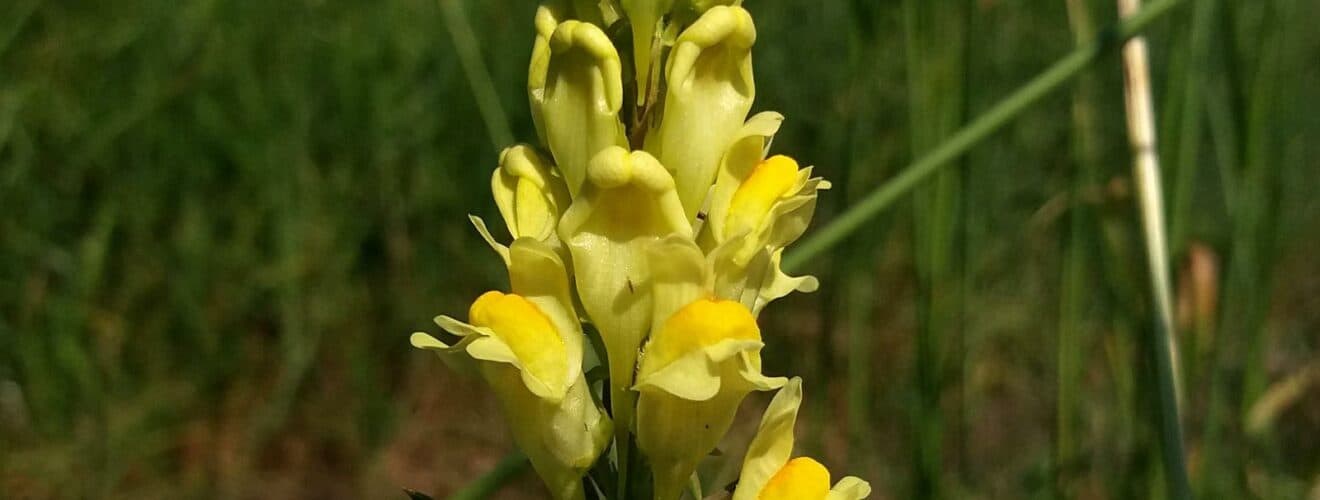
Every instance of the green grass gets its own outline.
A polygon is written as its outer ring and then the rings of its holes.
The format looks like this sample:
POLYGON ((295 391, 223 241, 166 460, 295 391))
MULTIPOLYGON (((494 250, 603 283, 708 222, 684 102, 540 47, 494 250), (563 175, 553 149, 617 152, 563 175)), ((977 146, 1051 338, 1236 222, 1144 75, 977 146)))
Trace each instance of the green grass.
MULTIPOLYGON (((311 2, 116 0, 78 3, 18 0, 0 3, 0 449, 0 490, 32 498, 401 498, 405 486, 442 498, 496 465, 509 443, 481 386, 408 347, 405 336, 502 282, 500 264, 468 226, 464 214, 495 215, 487 195, 493 140, 534 140, 524 91, 533 9, 527 1, 460 1, 473 33, 457 32, 439 1, 311 2)), ((820 273, 825 290, 787 300, 764 316, 766 372, 805 376, 811 409, 805 445, 835 471, 869 478, 881 497, 1146 497, 1161 487, 1147 344, 1151 316, 1124 128, 1119 60, 1102 56, 1077 81, 1034 103, 905 199, 901 189, 827 258, 802 266, 820 273)), ((1207 248, 1219 261, 1216 320, 1178 329, 1184 348, 1186 441, 1193 482, 1203 498, 1304 498, 1320 473, 1314 391, 1281 409, 1265 433, 1246 435, 1244 415, 1273 384, 1305 369, 1318 352, 1320 266, 1311 256, 1320 239, 1319 169, 1320 35, 1305 23, 1320 13, 1312 2, 1196 0, 1150 28, 1175 284, 1186 275, 1187 248, 1207 248)), ((949 136, 1088 39, 1063 2, 784 2, 747 2, 758 23, 756 110, 779 110, 789 118, 773 146, 837 182, 822 198, 818 230, 949 136)), ((1080 2, 1099 28, 1116 20, 1111 2, 1080 2)), ((524 478, 508 495, 538 499, 536 483, 524 478)))

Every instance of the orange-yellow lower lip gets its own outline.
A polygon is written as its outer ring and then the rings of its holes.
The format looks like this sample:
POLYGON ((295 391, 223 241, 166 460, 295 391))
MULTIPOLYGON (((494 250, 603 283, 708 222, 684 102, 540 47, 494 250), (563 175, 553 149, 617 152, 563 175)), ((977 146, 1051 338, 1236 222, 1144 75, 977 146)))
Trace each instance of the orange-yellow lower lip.
POLYGON ((830 486, 830 475, 827 469, 817 461, 807 457, 800 457, 791 460, 775 474, 758 495, 758 500, 823 500, 828 497, 830 486))

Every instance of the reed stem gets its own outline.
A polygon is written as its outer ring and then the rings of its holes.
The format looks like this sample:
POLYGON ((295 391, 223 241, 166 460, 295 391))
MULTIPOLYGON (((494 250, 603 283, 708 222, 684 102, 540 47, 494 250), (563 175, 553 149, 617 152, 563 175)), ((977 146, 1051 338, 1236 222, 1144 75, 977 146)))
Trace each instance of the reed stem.
MULTIPOLYGON (((1169 280, 1167 241, 1164 224, 1163 194, 1155 132, 1155 120, 1151 93, 1147 49, 1144 37, 1135 37, 1127 41, 1123 49, 1123 62, 1128 130, 1134 157, 1133 176, 1136 185, 1145 245, 1149 283, 1157 316, 1151 347, 1154 351, 1158 398, 1159 432, 1168 497, 1176 499, 1190 499, 1191 495, 1185 460, 1180 411, 1181 392, 1178 371, 1177 347, 1174 340, 1172 301, 1169 280)), ((1140 0, 1118 0, 1120 16, 1128 18, 1140 10, 1140 0)))

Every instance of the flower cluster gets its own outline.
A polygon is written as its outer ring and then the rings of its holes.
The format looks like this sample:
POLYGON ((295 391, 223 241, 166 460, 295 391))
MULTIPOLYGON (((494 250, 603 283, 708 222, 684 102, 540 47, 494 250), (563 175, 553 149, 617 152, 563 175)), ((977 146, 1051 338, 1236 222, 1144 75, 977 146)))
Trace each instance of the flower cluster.
POLYGON ((801 381, 763 375, 760 354, 764 344, 756 317, 769 302, 793 292, 815 290, 815 278, 787 276, 779 267, 783 249, 802 234, 812 217, 818 192, 830 186, 788 156, 766 154, 784 117, 771 111, 748 117, 755 96, 751 52, 757 34, 750 14, 735 0, 573 0, 542 5, 535 16, 536 39, 529 68, 528 95, 541 147, 519 144, 503 151, 490 187, 512 241, 503 244, 478 217, 472 223, 508 267, 510 292, 489 291, 472 302, 466 322, 440 315, 436 324, 458 339, 450 344, 424 333, 413 334, 412 344, 457 361, 474 361, 501 403, 515 439, 556 499, 584 499, 584 477, 613 445, 612 475, 621 497, 637 493, 627 487, 629 463, 650 464, 654 499, 677 500, 701 460, 713 451, 731 425, 740 402, 751 392, 778 390, 746 458, 734 499, 861 499, 870 494, 867 483, 847 477, 831 490, 828 470, 809 458, 790 459, 794 419, 801 399, 801 381), (608 375, 600 391, 586 375, 594 365, 603 365, 608 375), (642 457, 631 455, 634 442, 642 457))

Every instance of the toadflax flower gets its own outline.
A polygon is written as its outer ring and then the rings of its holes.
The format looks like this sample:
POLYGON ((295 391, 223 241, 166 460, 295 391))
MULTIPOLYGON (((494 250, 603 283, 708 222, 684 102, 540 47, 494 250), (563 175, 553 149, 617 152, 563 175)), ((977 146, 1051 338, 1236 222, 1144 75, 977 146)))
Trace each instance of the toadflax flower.
POLYGON ((652 467, 656 500, 675 499, 701 459, 714 449, 731 424, 741 402, 750 391, 770 390, 782 386, 786 379, 762 376, 760 353, 762 346, 760 330, 750 311, 740 303, 716 298, 711 295, 708 265, 701 251, 690 239, 673 236, 649 246, 654 311, 652 333, 642 356, 634 390, 639 392, 636 435, 639 447, 649 459, 652 467))
POLYGON ((627 146, 627 136, 618 115, 624 99, 620 57, 608 36, 597 25, 576 20, 559 21, 551 7, 541 7, 536 18, 538 35, 530 65, 528 87, 532 113, 543 141, 548 147, 565 179, 569 193, 576 197, 586 177, 587 164, 596 153, 609 146, 627 146))
POLYGON ((712 183, 721 158, 731 141, 742 127, 756 94, 751 61, 751 48, 757 36, 750 14, 740 7, 717 6, 710 9, 679 35, 669 56, 666 71, 667 90, 658 127, 646 138, 645 149, 654 155, 672 172, 685 213, 689 221, 694 221, 712 183))
POLYGON ((759 429, 746 454, 733 500, 860 500, 868 497, 871 491, 870 484, 856 477, 845 477, 831 488, 829 471, 818 462, 808 457, 791 458, 794 441, 794 428, 797 414, 802 398, 801 379, 795 376, 778 392, 764 413, 759 429))
POLYGON ((719 296, 738 300, 758 314, 769 302, 796 290, 806 292, 815 290, 818 284, 813 276, 790 277, 783 273, 779 264, 783 249, 801 236, 813 217, 818 192, 830 188, 830 182, 812 176, 812 167, 802 168, 791 158, 781 155, 765 158, 770 140, 779 128, 784 116, 773 112, 763 112, 754 116, 743 126, 725 154, 709 196, 707 220, 698 239, 702 246, 716 261, 715 287, 719 296))
POLYGON ((564 181, 553 168, 552 164, 528 145, 517 145, 506 149, 501 153, 499 166, 492 175, 491 188, 494 199, 508 229, 513 238, 529 237, 539 241, 554 240, 559 217, 570 201, 564 181))
POLYGON ((684 215, 671 177, 655 158, 643 151, 630 152, 620 146, 602 150, 590 163, 584 188, 560 221, 559 234, 572 255, 578 292, 584 309, 600 333, 607 353, 611 381, 613 414, 625 431, 631 420, 633 396, 626 390, 632 383, 638 350, 649 329, 653 307, 646 248, 661 238, 672 234, 691 239, 693 233, 684 215))
POLYGON ((563 263, 552 247, 530 238, 519 238, 509 248, 509 271, 512 293, 486 292, 471 305, 468 323, 443 315, 436 318, 437 325, 462 339, 452 346, 424 333, 413 333, 412 345, 450 355, 466 355, 477 361, 482 375, 499 400, 514 439, 557 500, 584 499, 581 478, 608 446, 613 424, 595 402, 582 371, 583 335, 572 306, 569 284, 563 263))

